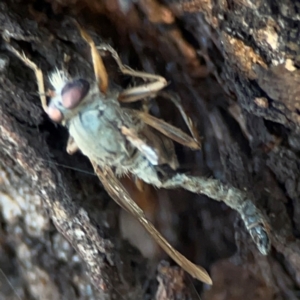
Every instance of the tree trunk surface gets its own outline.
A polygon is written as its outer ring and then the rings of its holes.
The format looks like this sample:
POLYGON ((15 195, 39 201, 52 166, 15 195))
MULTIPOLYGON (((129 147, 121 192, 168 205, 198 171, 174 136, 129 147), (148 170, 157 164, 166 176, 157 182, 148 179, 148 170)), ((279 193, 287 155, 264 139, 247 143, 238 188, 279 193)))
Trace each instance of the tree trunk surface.
MULTIPOLYGON (((299 160, 300 147, 300 2, 289 0, 180 0, 139 0, 107 0, 23 1, 3 0, 0 4, 0 158, 0 299, 199 299, 212 300, 265 299, 300 299, 300 217, 300 167, 299 160), (190 259, 208 270, 214 283, 210 288, 193 280, 171 262, 163 261, 168 259, 144 233, 139 231, 135 222, 122 212, 108 196, 93 171, 88 159, 80 153, 70 156, 65 151, 68 135, 66 130, 50 121, 41 108, 36 82, 33 72, 8 50, 8 43, 26 54, 43 70, 47 89, 51 87, 46 75, 55 69, 65 66, 72 75, 93 79, 89 50, 71 19, 76 19, 91 35, 97 45, 103 41, 116 49, 124 63, 134 69, 164 76, 170 83, 167 90, 180 96, 183 106, 193 120, 202 139, 202 151, 195 152, 177 147, 182 170, 220 179, 241 189, 250 189, 255 195, 256 203, 269 218, 272 247, 271 252, 267 257, 260 254, 237 214, 225 205, 202 196, 180 191, 155 191, 149 187, 142 206, 149 217, 173 245, 190 259)), ((160 117, 184 130, 184 123, 171 103, 159 99, 154 102, 160 117)), ((106 63, 110 77, 118 77, 116 66, 107 58, 106 63)), ((126 77, 121 84, 133 84, 126 77)))

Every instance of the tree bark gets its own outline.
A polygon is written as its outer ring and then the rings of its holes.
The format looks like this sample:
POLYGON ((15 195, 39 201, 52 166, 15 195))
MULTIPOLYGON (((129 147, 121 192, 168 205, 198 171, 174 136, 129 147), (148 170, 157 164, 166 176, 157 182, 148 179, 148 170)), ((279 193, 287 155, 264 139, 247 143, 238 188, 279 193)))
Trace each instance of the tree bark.
MULTIPOLYGON (((300 233, 300 175, 298 159, 300 148, 300 99, 298 94, 300 79, 300 24, 299 4, 294 1, 248 0, 206 1, 202 0, 128 1, 123 0, 21 1, 5 0, 0 3, 0 135, 0 189, 1 225, 0 254, 1 280, 0 299, 198 299, 200 294, 202 299, 298 299, 300 282, 300 247, 298 237, 300 233), (179 191, 168 192, 173 230, 177 238, 177 248, 195 262, 206 267, 211 273, 214 284, 211 289, 204 289, 199 283, 194 282, 198 295, 183 273, 165 262, 160 264, 157 275, 153 270, 153 263, 148 261, 132 246, 121 237, 119 226, 119 209, 108 197, 96 178, 87 159, 80 154, 71 157, 65 151, 67 136, 65 129, 52 123, 41 109, 33 72, 7 49, 8 43, 22 50, 40 66, 45 75, 55 68, 65 64, 72 75, 93 78, 88 50, 72 21, 74 17, 92 36, 96 44, 103 41, 112 45, 119 53, 124 63, 135 69, 164 76, 170 83, 168 90, 178 94, 203 138, 202 151, 198 154, 182 148, 177 148, 183 169, 215 177, 242 189, 251 189, 256 196, 256 203, 269 218, 272 250, 266 258, 260 254, 236 214, 230 209, 205 197, 179 191)), ((175 109, 169 103, 157 100, 161 118, 181 127, 183 123, 175 109)), ((111 77, 118 77, 114 66, 108 61, 111 77)), ((51 84, 45 76, 47 88, 51 84)))

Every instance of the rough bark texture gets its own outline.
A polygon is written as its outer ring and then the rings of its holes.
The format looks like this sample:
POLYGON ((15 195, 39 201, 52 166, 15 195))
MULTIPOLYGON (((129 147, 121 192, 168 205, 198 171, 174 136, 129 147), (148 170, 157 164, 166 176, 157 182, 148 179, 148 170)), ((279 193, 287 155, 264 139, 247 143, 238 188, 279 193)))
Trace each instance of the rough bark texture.
MULTIPOLYGON (((133 68, 163 75, 170 81, 169 90, 179 94, 186 109, 196 123, 203 140, 203 152, 195 153, 182 149, 178 149, 183 169, 218 178, 240 188, 252 189, 257 197, 257 203, 269 217, 273 249, 269 256, 263 257, 258 251, 235 214, 226 206, 203 197, 179 191, 161 192, 160 198, 169 198, 169 207, 164 217, 171 216, 171 225, 158 221, 161 230, 172 231, 177 248, 194 261, 209 269, 214 281, 213 288, 205 289, 195 281, 195 286, 202 299, 300 299, 300 246, 298 238, 300 234, 300 169, 298 160, 300 149, 300 100, 298 91, 300 80, 300 3, 292 0, 195 0, 145 1, 115 0, 15 1, 5 0, 0 3, 0 126, 0 205, 1 209, 0 262, 0 299, 200 299, 192 286, 180 270, 163 263, 155 274, 156 264, 147 262, 135 248, 121 238, 118 223, 126 224, 117 207, 103 191, 86 158, 79 154, 72 157, 65 152, 67 134, 63 128, 50 122, 41 109, 33 73, 7 50, 7 39, 14 46, 24 50, 46 73, 63 64, 65 54, 69 56, 68 66, 70 73, 88 77, 92 76, 87 47, 70 21, 70 17, 76 18, 92 35, 96 42, 104 41, 110 43, 119 53, 124 62, 133 68)), ((179 126, 183 124, 173 106, 159 100, 161 117, 179 126)), ((150 204, 146 204, 154 219, 158 213, 150 204)), ((129 236, 136 225, 124 229, 129 236)), ((155 259, 161 259, 159 252, 153 251, 155 259)))

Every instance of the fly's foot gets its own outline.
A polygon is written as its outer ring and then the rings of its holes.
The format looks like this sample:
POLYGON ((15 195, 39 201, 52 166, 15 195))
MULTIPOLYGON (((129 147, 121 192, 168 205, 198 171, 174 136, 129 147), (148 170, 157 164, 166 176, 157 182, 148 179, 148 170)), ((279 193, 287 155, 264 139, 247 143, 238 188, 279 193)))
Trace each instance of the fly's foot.
POLYGON ((240 209, 240 214, 243 220, 246 227, 259 250, 263 255, 267 255, 269 253, 271 246, 269 235, 269 228, 264 216, 262 214, 252 201, 248 200, 244 202, 240 209))

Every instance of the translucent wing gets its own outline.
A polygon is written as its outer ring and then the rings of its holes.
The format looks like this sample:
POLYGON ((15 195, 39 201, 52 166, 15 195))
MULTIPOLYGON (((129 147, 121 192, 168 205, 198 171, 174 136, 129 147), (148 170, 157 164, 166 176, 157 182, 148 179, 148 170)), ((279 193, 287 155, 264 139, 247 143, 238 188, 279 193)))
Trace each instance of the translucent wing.
POLYGON ((89 45, 91 49, 92 60, 94 69, 95 76, 101 92, 105 94, 107 92, 108 84, 108 75, 105 67, 101 57, 94 43, 94 42, 87 32, 83 29, 82 29, 78 23, 74 21, 78 28, 82 37, 89 45))
POLYGON ((109 195, 113 198, 115 202, 123 208, 134 216, 144 227, 154 239, 173 260, 181 267, 193 277, 203 282, 208 284, 212 284, 212 281, 206 270, 201 267, 194 264, 181 254, 172 247, 162 236, 156 229, 151 222, 146 219, 144 212, 140 208, 131 198, 126 190, 120 182, 116 177, 113 172, 110 168, 106 168, 103 171, 96 163, 92 161, 95 172, 101 181, 109 195))
POLYGON ((147 113, 130 109, 126 109, 131 111, 129 113, 134 114, 140 118, 144 123, 150 126, 160 132, 174 141, 190 148, 196 150, 200 149, 201 147, 200 143, 192 137, 185 133, 183 131, 176 127, 169 124, 161 119, 155 117, 147 113))

